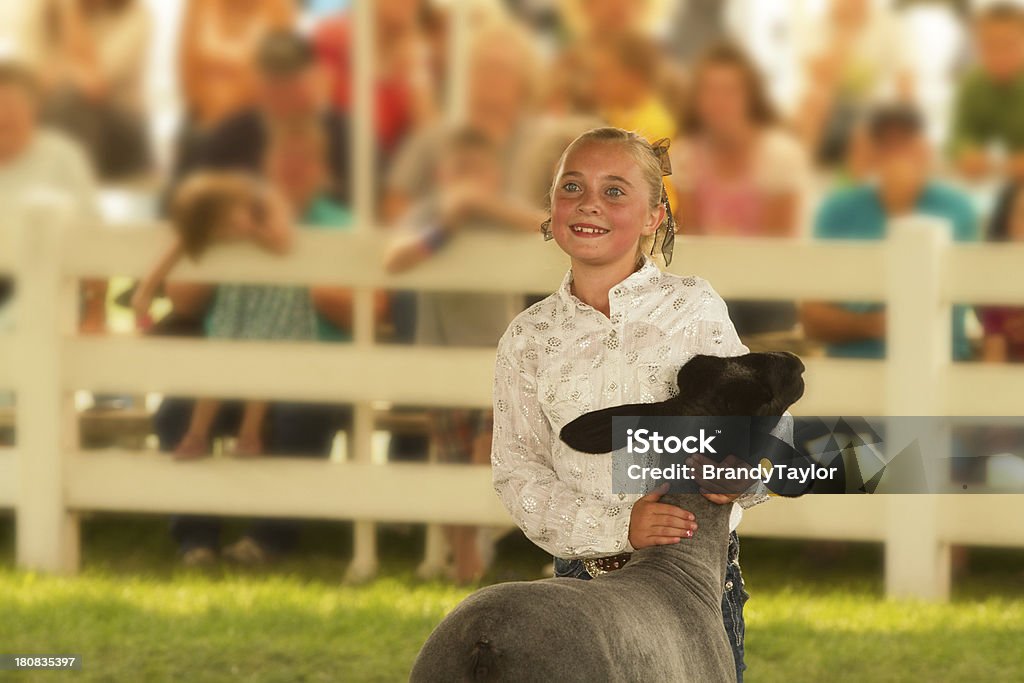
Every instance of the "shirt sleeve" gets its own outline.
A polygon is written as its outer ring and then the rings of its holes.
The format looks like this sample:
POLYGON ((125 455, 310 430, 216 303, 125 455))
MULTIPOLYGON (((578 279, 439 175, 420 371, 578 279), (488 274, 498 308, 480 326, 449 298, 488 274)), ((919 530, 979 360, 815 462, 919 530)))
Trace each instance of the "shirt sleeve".
POLYGON ((608 555, 632 550, 627 539, 632 502, 611 505, 574 490, 559 479, 552 461, 552 445, 556 437, 537 397, 536 368, 517 345, 509 331, 500 340, 496 361, 494 391, 494 425, 491 456, 493 483, 496 492, 513 519, 531 541, 554 556, 563 558, 608 555))

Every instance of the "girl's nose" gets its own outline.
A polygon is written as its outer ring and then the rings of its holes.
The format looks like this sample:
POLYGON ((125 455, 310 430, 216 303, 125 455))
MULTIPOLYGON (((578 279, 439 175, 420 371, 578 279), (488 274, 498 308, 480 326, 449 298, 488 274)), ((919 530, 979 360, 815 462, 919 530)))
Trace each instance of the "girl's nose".
POLYGON ((593 196, 588 193, 581 197, 577 207, 578 212, 590 215, 597 214, 600 210, 599 204, 593 196))

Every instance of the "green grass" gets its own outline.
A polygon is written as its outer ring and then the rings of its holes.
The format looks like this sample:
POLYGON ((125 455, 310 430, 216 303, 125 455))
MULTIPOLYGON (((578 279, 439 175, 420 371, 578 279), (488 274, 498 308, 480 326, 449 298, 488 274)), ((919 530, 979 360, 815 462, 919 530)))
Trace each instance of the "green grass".
MULTIPOLYGON (((382 567, 380 579, 360 587, 340 582, 351 538, 348 524, 309 523, 300 556, 267 570, 197 572, 177 568, 164 521, 153 518, 101 517, 83 524, 83 571, 77 578, 58 578, 13 570, 10 518, 0 520, 0 652, 77 653, 85 658, 82 672, 0 674, 0 680, 29 681, 403 681, 420 645, 441 617, 470 591, 438 582, 419 582, 412 577, 423 539, 420 530, 385 529, 380 536, 382 567)), ((743 545, 744 569, 752 599, 747 605, 749 681, 1024 681, 1024 552, 981 550, 972 553, 971 574, 959 582, 951 605, 883 601, 880 547, 852 544, 829 548, 800 543, 748 540, 743 545)), ((499 545, 500 579, 536 576, 547 558, 522 538, 513 536, 499 545)), ((225 533, 230 540, 237 524, 225 533)))

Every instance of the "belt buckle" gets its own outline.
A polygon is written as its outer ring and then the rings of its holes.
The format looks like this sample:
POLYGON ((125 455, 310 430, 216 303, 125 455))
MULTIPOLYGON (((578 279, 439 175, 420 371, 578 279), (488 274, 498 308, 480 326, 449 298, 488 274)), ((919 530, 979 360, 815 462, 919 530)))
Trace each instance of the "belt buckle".
POLYGON ((586 558, 582 560, 584 567, 592 577, 595 577, 622 568, 628 562, 631 557, 629 553, 623 553, 618 555, 598 558, 586 558))

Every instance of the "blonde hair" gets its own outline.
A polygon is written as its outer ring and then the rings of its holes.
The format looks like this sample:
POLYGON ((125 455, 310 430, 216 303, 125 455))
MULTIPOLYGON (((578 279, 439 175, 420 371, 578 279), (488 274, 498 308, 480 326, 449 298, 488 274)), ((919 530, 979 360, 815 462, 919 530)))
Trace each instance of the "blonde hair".
MULTIPOLYGON (((664 184, 661 161, 658 154, 650 142, 634 132, 615 127, 606 126, 591 129, 578 136, 566 147, 558 161, 548 194, 548 207, 552 205, 555 192, 567 158, 571 152, 586 144, 596 142, 609 144, 616 143, 625 147, 639 166, 643 180, 648 189, 648 207, 651 211, 664 202, 664 184)), ((669 218, 667 213, 653 234, 640 239, 639 251, 646 251, 654 242, 657 230, 666 229, 669 218)))
POLYGON ((468 51, 470 60, 474 60, 479 53, 496 48, 511 49, 517 56, 516 62, 520 69, 519 75, 521 79, 527 107, 531 106, 537 99, 541 90, 542 76, 540 55, 532 37, 529 32, 516 22, 504 17, 488 15, 480 18, 474 27, 468 51))

